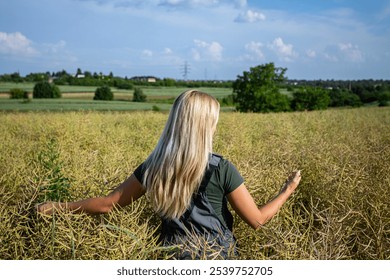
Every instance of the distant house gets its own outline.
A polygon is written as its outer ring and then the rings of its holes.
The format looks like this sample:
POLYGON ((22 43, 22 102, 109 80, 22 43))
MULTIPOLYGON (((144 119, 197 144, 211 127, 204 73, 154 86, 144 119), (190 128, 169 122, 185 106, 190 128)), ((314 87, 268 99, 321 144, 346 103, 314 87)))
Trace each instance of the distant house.
POLYGON ((154 83, 159 79, 153 76, 136 76, 131 78, 130 79, 130 80, 135 81, 143 82, 154 83))
POLYGON ((83 74, 76 74, 75 77, 81 79, 85 78, 85 75, 83 74))

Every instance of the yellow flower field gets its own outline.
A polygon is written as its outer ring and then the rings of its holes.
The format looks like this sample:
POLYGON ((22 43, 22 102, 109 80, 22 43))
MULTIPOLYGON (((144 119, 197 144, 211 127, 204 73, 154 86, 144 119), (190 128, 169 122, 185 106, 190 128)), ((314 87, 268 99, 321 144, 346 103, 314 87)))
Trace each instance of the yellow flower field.
MULTIPOLYGON (((302 169, 302 181, 297 191, 274 218, 260 230, 254 231, 235 215, 234 233, 238 240, 241 259, 390 259, 390 108, 366 108, 330 110, 325 111, 267 114, 221 113, 213 149, 235 164, 242 175, 248 188, 258 204, 264 203, 276 194, 290 171, 302 169)), ((162 248, 157 244, 159 221, 145 197, 125 209, 117 209, 110 214, 94 216, 58 212, 51 216, 37 215, 34 211, 35 204, 47 199, 78 199, 107 194, 127 177, 150 153, 157 141, 167 118, 167 113, 149 112, 77 112, 55 113, 36 112, 32 113, 0 113, 0 259, 162 259, 170 257, 170 250, 162 248)))

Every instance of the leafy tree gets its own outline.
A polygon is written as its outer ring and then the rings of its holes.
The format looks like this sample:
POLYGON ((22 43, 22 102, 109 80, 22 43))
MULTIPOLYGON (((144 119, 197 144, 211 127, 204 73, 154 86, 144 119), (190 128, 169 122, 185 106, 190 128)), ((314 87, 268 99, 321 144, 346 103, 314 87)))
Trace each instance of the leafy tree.
POLYGON ((379 103, 379 106, 388 106, 390 101, 390 92, 384 92, 380 94, 378 99, 379 103))
POLYGON ((113 100, 114 96, 112 92, 110 87, 106 86, 102 86, 100 87, 99 87, 95 90, 95 94, 93 99, 96 100, 106 100, 110 101, 113 100))
POLYGON ((54 84, 50 84, 50 83, 46 81, 44 81, 36 83, 33 89, 33 98, 59 98, 61 97, 61 93, 59 87, 54 84))
POLYGON ((346 89, 333 89, 329 91, 330 101, 330 106, 335 107, 350 106, 354 107, 358 107, 362 105, 362 101, 361 101, 359 96, 346 89))
POLYGON ((279 84, 285 81, 284 75, 287 69, 285 68, 275 67, 274 63, 269 63, 250 68, 250 71, 244 71, 242 76, 238 76, 233 84, 234 102, 235 100, 237 110, 245 112, 251 111, 254 112, 272 112, 289 111, 290 107, 289 104, 290 102, 288 97, 279 92, 279 84))
POLYGON ((13 99, 28 99, 28 92, 22 89, 18 88, 14 88, 10 90, 10 98, 13 99))
POLYGON ((176 85, 176 81, 174 79, 168 78, 164 78, 164 79, 163 81, 165 86, 172 87, 176 85))
POLYGON ((358 95, 363 103, 369 103, 373 102, 378 101, 379 97, 379 92, 375 86, 371 84, 357 84, 359 85, 352 86, 351 91, 352 89, 352 92, 358 95))
POLYGON ((26 76, 25 80, 31 82, 43 82, 48 80, 51 74, 48 72, 44 73, 31 73, 27 75, 26 76))
POLYGON ((147 97, 143 92, 141 88, 135 88, 133 98, 133 102, 145 102, 147 97))
POLYGON ((322 110, 327 108, 330 102, 330 98, 327 90, 321 88, 311 87, 305 87, 293 93, 293 98, 292 105, 293 109, 298 111, 309 110, 322 110))
POLYGON ((232 94, 229 95, 222 98, 218 99, 219 103, 223 106, 234 106, 234 95, 232 94))
POLYGON ((54 84, 51 84, 52 92, 52 98, 61 98, 62 95, 60 90, 58 86, 54 84))
POLYGON ((133 88, 134 87, 132 82, 128 80, 120 79, 116 79, 114 84, 118 89, 121 89, 132 90, 133 88))

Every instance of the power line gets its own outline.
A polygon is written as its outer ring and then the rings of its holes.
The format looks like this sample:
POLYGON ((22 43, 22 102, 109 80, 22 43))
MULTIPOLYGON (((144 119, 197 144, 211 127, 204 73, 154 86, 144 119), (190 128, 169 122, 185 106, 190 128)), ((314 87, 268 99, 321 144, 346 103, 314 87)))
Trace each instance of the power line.
POLYGON ((190 71, 190 67, 187 61, 185 61, 184 64, 181 69, 181 73, 182 73, 184 81, 185 80, 187 80, 188 75, 190 71))

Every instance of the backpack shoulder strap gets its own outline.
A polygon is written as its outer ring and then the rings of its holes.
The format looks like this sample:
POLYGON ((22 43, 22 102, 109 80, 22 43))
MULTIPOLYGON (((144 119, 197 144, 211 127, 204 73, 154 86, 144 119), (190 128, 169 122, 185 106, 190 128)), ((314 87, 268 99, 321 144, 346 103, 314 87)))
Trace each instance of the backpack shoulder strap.
POLYGON ((210 180, 213 173, 217 168, 219 164, 223 157, 220 155, 214 153, 210 155, 210 156, 208 164, 208 167, 201 183, 199 190, 200 192, 205 190, 206 187, 210 180))

